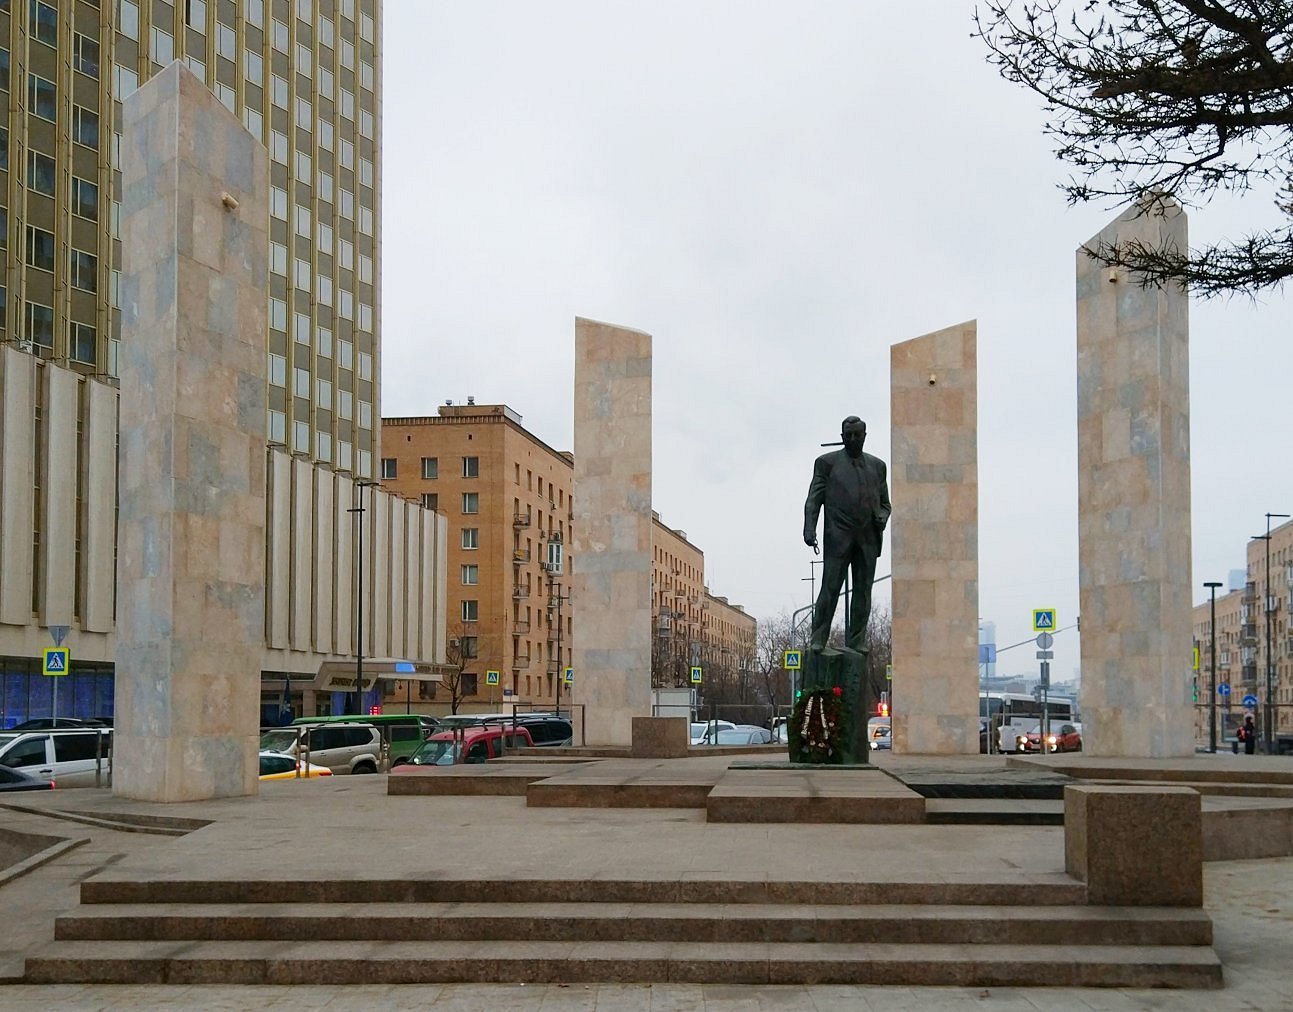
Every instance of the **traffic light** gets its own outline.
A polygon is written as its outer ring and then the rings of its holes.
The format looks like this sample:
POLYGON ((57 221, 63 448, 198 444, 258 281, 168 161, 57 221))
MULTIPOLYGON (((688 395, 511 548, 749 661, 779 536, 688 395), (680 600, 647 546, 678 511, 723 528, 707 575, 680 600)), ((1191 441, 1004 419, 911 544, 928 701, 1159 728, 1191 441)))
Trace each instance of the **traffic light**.
POLYGON ((1193 702, 1197 703, 1199 698, 1198 689, 1198 680, 1196 677, 1193 681, 1193 702))
POLYGON ((889 705, 886 701, 879 704, 879 716, 884 717, 889 717, 889 705))

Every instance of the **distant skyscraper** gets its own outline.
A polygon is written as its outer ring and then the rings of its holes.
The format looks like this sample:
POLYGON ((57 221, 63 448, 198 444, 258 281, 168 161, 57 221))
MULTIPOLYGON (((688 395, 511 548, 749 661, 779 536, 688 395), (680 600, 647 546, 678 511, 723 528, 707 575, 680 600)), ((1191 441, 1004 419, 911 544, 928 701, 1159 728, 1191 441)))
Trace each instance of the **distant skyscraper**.
POLYGON ((380 0, 80 0, 76 2, 0 0, 0 61, 0 90, 9 91, 0 125, 0 220, 6 273, 0 280, 0 339, 92 375, 116 375, 121 325, 119 198, 121 101, 175 58, 184 61, 268 148, 271 160, 268 370, 270 440, 363 477, 372 477, 379 412, 379 52, 380 0))

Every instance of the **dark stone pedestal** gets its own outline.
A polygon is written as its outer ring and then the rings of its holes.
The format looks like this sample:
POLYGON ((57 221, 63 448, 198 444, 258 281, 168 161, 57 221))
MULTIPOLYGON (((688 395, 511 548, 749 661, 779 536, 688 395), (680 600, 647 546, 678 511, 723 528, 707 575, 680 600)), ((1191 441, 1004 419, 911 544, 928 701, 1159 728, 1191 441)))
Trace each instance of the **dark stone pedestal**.
POLYGON ((869 763, 870 751, 866 733, 868 713, 864 676, 868 666, 868 654, 845 648, 827 648, 824 652, 806 652, 802 685, 803 691, 788 722, 788 743, 792 763, 808 765, 797 758, 801 747, 800 737, 804 719, 803 708, 812 693, 837 687, 842 690, 841 707, 844 727, 839 746, 824 764, 829 765, 864 765, 869 763))

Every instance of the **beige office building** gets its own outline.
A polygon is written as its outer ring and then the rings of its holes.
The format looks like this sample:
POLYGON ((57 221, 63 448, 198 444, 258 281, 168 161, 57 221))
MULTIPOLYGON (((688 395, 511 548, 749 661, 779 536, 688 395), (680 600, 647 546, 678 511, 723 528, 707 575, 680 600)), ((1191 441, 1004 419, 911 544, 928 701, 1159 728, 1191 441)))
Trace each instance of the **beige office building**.
POLYGON ((306 688, 323 662, 353 658, 362 607, 366 656, 405 656, 432 663, 444 660, 443 522, 356 483, 374 476, 380 399, 380 0, 0 0, 0 217, 4 275, 0 280, 0 684, 0 723, 51 712, 51 680, 40 676, 41 651, 51 644, 51 629, 67 626, 73 672, 61 682, 61 715, 105 715, 112 706, 115 641, 117 390, 121 312, 133 294, 121 290, 121 101, 170 62, 181 59, 266 147, 270 163, 269 221, 267 527, 265 675, 273 693, 292 675, 294 706, 324 709, 333 701, 306 688), (357 514, 366 526, 364 569, 356 574, 357 514))

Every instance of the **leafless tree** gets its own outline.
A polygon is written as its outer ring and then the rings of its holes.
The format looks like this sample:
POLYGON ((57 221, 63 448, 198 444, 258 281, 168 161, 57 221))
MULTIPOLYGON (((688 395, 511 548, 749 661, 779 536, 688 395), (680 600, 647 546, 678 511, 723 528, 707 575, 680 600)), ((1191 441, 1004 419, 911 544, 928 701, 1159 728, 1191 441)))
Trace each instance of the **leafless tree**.
POLYGON ((1149 206, 1169 196, 1184 206, 1204 204, 1220 191, 1240 193, 1270 186, 1278 226, 1192 250, 1128 241, 1102 244, 1086 252, 1104 263, 1138 271, 1146 284, 1183 283, 1204 296, 1235 292, 1251 294, 1282 284, 1293 272, 1293 191, 1290 172, 1293 138, 1293 10, 1288 0, 983 0, 975 14, 976 35, 987 44, 990 59, 1005 79, 1031 89, 1043 99, 1058 157, 1072 167, 1073 175, 1062 187, 1070 203, 1107 200, 1112 204, 1149 206))

